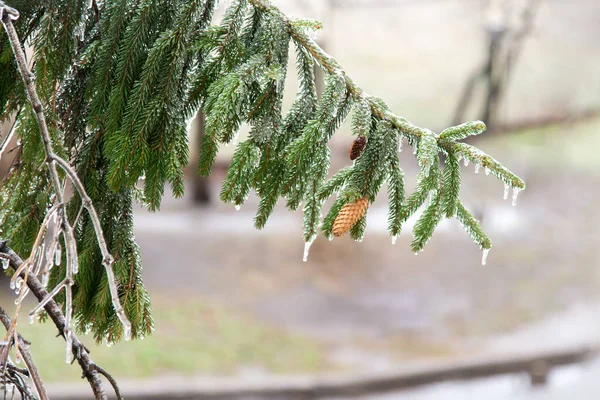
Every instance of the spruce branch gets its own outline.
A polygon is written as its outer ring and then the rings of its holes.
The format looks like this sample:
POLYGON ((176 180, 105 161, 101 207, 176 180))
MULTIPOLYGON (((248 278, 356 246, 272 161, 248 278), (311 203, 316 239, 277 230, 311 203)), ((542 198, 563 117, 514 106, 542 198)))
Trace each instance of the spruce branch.
MULTIPOLYGON (((438 135, 428 129, 419 127, 392 112, 381 99, 368 95, 351 79, 338 62, 324 51, 306 32, 315 25, 290 19, 278 9, 264 0, 248 0, 249 4, 266 16, 280 20, 286 28, 300 55, 307 55, 327 73, 325 91, 312 120, 308 122, 300 137, 286 149, 286 156, 290 164, 287 181, 284 190, 288 197, 288 206, 293 209, 306 194, 305 215, 308 208, 313 218, 322 203, 313 203, 310 193, 316 191, 321 202, 338 190, 342 193, 322 222, 323 234, 330 237, 333 221, 344 205, 350 202, 356 191, 373 202, 383 180, 388 181, 390 202, 389 230, 393 237, 400 232, 402 223, 419 210, 430 196, 431 201, 416 226, 413 250, 420 251, 429 238, 441 218, 457 216, 468 228, 474 241, 489 251, 490 243, 459 202, 461 174, 458 161, 461 157, 495 175, 505 183, 507 189, 513 187, 513 204, 519 191, 525 188, 525 182, 487 154, 472 146, 458 142, 470 136, 483 133, 487 128, 482 121, 473 121, 445 129, 438 135), (354 104, 352 129, 354 134, 369 138, 364 154, 358 155, 355 164, 327 181, 311 171, 318 154, 315 150, 330 138, 336 128, 323 130, 319 124, 329 115, 331 108, 336 109, 342 90, 354 104), (379 153, 383 147, 389 152, 390 143, 397 143, 405 137, 413 148, 421 169, 419 173, 415 192, 405 200, 403 192, 403 174, 396 157, 389 155, 382 157, 379 153), (446 165, 442 173, 438 165, 440 153, 447 156, 446 165), (344 88, 331 89, 341 81, 344 88)), ((305 240, 312 240, 314 223, 307 224, 305 219, 305 240)), ((354 238, 360 238, 364 223, 355 225, 354 238)))
MULTIPOLYGON (((67 263, 66 274, 66 283, 65 307, 66 311, 64 332, 67 342, 67 359, 69 359, 72 351, 71 340, 73 336, 72 327, 72 295, 73 275, 78 272, 78 256, 77 243, 73 228, 69 221, 65 198, 65 186, 61 182, 61 178, 58 172, 57 165, 63 170, 80 195, 83 206, 87 209, 95 231, 97 242, 103 257, 102 263, 105 268, 111 294, 111 299, 117 315, 123 326, 126 341, 131 335, 131 325, 120 303, 117 286, 112 268, 114 260, 108 250, 101 223, 97 213, 83 185, 74 169, 61 157, 54 150, 53 144, 43 107, 37 92, 34 75, 28 68, 24 51, 12 21, 18 19, 18 13, 12 9, 6 9, 4 3, 0 2, 0 13, 3 26, 8 36, 19 71, 27 92, 27 96, 34 112, 46 156, 45 163, 49 171, 56 198, 56 207, 60 212, 59 218, 61 231, 65 242, 67 263)), ((35 252, 38 251, 37 245, 45 228, 42 226, 32 249, 32 253, 23 265, 25 269, 24 273, 27 280, 30 268, 36 264, 35 252)), ((26 290, 22 291, 20 299, 24 296, 26 290)))

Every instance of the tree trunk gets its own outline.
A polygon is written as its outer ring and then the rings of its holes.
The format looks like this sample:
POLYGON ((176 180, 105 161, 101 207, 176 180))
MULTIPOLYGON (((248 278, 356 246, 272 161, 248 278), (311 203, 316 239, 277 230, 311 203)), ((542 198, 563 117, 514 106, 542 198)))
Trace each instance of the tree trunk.
MULTIPOLYGON (((192 200, 195 205, 206 205, 211 203, 211 195, 210 191, 209 178, 200 176, 197 172, 197 168, 193 168, 192 185, 192 200)), ((200 152, 200 147, 204 138, 205 128, 205 117, 201 110, 199 110, 191 125, 191 136, 196 138, 195 145, 199 155, 200 152)))

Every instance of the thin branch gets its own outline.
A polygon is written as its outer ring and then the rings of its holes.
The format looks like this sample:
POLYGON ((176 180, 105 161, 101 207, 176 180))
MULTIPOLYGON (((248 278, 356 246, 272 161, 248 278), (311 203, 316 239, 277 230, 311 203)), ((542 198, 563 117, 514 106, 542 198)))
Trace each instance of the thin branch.
POLYGON ((98 373, 99 373, 105 377, 109 382, 113 388, 114 389, 117 400, 121 400, 124 398, 122 398, 118 384, 111 374, 109 374, 106 370, 101 367, 97 365, 94 366, 94 367, 98 373))
MULTIPOLYGON (((84 376, 88 381, 97 400, 106 400, 107 397, 104 391, 103 384, 99 376, 95 365, 91 359, 89 353, 85 347, 74 333, 72 333, 72 347, 74 351, 74 356, 81 368, 84 376)), ((59 305, 52 299, 47 301, 44 309, 57 328, 61 337, 66 338, 65 332, 66 320, 59 305)), ((30 274, 27 278, 27 285, 38 301, 43 301, 48 298, 48 293, 44 288, 36 276, 30 274)), ((16 270, 23 264, 23 260, 8 246, 6 241, 0 241, 0 253, 4 253, 10 259, 10 267, 16 270)), ((24 272, 20 275, 24 278, 24 272)))
MULTIPOLYGON (((49 399, 41 377, 30 353, 29 352, 29 343, 23 339, 19 333, 17 336, 18 340, 18 351, 25 364, 36 389, 40 400, 47 400, 49 399)), ((11 329, 12 321, 4 309, 0 306, 0 321, 8 331, 11 329)))

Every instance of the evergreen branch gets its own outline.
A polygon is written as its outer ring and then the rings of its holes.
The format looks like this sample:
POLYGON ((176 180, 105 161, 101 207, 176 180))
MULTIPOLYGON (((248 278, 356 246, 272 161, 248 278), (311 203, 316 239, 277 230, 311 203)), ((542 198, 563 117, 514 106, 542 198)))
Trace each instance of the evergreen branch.
MULTIPOLYGON (((392 113, 386 105, 377 98, 367 95, 346 73, 335 59, 322 50, 318 44, 304 32, 303 28, 298 26, 277 8, 269 5, 263 0, 248 0, 253 6, 284 21, 289 33, 294 41, 300 46, 304 48, 323 69, 331 74, 336 74, 344 79, 347 89, 357 101, 363 100, 369 103, 372 113, 377 119, 390 122, 393 127, 409 138, 419 139, 423 136, 430 134, 429 130, 414 125, 407 120, 392 113)), ((445 138, 437 137, 438 145, 446 151, 451 151, 455 145, 454 141, 456 137, 465 137, 483 130, 485 126, 476 121, 445 130, 445 138)), ((525 186, 523 181, 512 173, 508 174, 506 169, 498 162, 488 156, 486 164, 490 169, 500 175, 506 176, 506 182, 517 188, 523 189, 525 186)))
POLYGON ((464 143, 453 143, 448 145, 447 149, 461 155, 466 159, 475 164, 488 169, 496 176, 510 186, 521 190, 525 189, 525 182, 520 178, 505 167, 499 162, 479 149, 464 143))
POLYGON ((437 139, 432 131, 426 130, 424 135, 420 139, 418 144, 417 157, 420 167, 426 171, 428 171, 431 166, 436 160, 438 153, 437 139))
MULTIPOLYGON (((94 363, 89 356, 89 352, 74 332, 71 332, 71 345, 74 350, 74 355, 82 370, 84 376, 88 381, 92 389, 97 400, 108 400, 104 391, 103 384, 96 371, 94 363)), ((68 331, 66 318, 57 302, 53 300, 49 300, 44 307, 46 312, 57 328, 60 336, 66 339, 68 331)), ((27 286, 40 302, 48 298, 48 293, 35 275, 29 274, 25 281, 27 286)), ((10 267, 17 272, 25 262, 8 246, 6 241, 0 240, 0 254, 6 255, 10 261, 10 267)), ((25 272, 21 272, 20 276, 25 279, 25 272)))
POLYGON ((345 167, 340 170, 321 186, 318 193, 317 197, 320 201, 324 201, 328 198, 332 196, 335 192, 340 190, 345 184, 349 178, 353 170, 353 167, 345 167))
POLYGON ((452 218, 456 214, 456 210, 459 199, 460 186, 461 182, 460 165, 458 158, 452 153, 448 153, 445 163, 444 170, 442 176, 442 184, 444 188, 441 198, 442 213, 448 218, 452 218))
POLYGON ((456 141, 464 139, 469 136, 478 135, 486 131, 486 125, 481 121, 472 121, 460 125, 448 128, 444 130, 440 133, 439 138, 443 140, 456 141))
POLYGON ((442 219, 441 206, 441 193, 444 191, 442 190, 435 194, 430 204, 425 209, 423 213, 415 225, 413 231, 413 240, 411 244, 412 251, 415 253, 422 251, 425 245, 432 236, 436 227, 442 219))
MULTIPOLYGON (((88 211, 93 224, 98 244, 102 253, 103 258, 102 262, 106 271, 115 311, 124 328, 124 335, 127 340, 131 334, 131 325, 125 314, 120 302, 112 268, 114 260, 108 250, 104 237, 100 220, 96 211, 83 185, 74 169, 62 158, 55 153, 52 142, 42 104, 37 93, 33 74, 29 71, 23 50, 12 21, 15 16, 5 12, 2 16, 2 22, 8 36, 22 78, 26 89, 29 100, 34 111, 43 144, 46 157, 45 161, 49 171, 57 202, 60 206, 62 230, 65 239, 67 259, 67 279, 69 283, 66 287, 66 322, 65 329, 67 341, 67 351, 69 355, 70 340, 73 334, 71 326, 72 308, 71 303, 72 299, 71 286, 73 284, 72 275, 76 274, 78 269, 78 260, 77 245, 73 229, 67 218, 67 211, 64 199, 64 189, 57 170, 57 163, 64 170, 72 183, 79 193, 84 206, 88 211)), ((2 2, 0 9, 1 11, 4 5, 2 2)))
POLYGON ((390 169, 388 177, 388 193, 389 203, 388 226, 388 230, 394 241, 401 231, 403 220, 401 217, 401 213, 404 202, 405 189, 404 188, 404 174, 399 165, 397 152, 394 152, 393 159, 389 167, 390 169))
POLYGON ((457 213, 456 215, 458 219, 462 224, 464 228, 471 237, 473 241, 479 245, 481 249, 487 250, 491 249, 492 245, 491 241, 483 231, 479 222, 463 205, 460 201, 457 206, 457 213))
MULTIPOLYGON (((291 162, 285 192, 288 196, 288 205, 295 205, 306 188, 302 176, 307 174, 316 140, 320 144, 316 131, 320 131, 319 121, 323 120, 324 115, 321 111, 334 106, 337 99, 325 99, 332 94, 328 90, 334 83, 333 76, 343 82, 346 92, 356 103, 353 121, 353 133, 363 136, 372 129, 370 119, 376 124, 389 124, 388 129, 377 129, 371 134, 363 155, 358 158, 352 172, 349 185, 358 190, 372 202, 379 189, 381 178, 388 176, 392 185, 399 186, 399 176, 393 161, 378 165, 379 157, 372 147, 389 147, 386 137, 388 131, 393 131, 396 137, 406 137, 415 150, 421 169, 417 181, 417 189, 405 202, 401 201, 395 187, 390 188, 390 231, 398 233, 401 225, 423 205, 429 194, 433 194, 436 206, 430 206, 423 217, 413 247, 420 250, 429 237, 442 215, 449 217, 456 214, 460 184, 459 155, 493 173, 505 182, 507 188, 512 186, 516 194, 526 186, 522 180, 492 158, 478 149, 457 141, 472 135, 478 135, 487 129, 482 121, 474 121, 445 129, 439 136, 427 129, 417 127, 404 118, 393 114, 383 100, 366 94, 346 73, 338 62, 319 47, 317 43, 306 34, 306 24, 293 21, 266 0, 247 0, 253 7, 266 15, 281 20, 299 50, 299 54, 308 54, 329 76, 324 94, 314 118, 303 131, 303 135, 288 147, 287 158, 291 162), (438 162, 440 152, 450 156, 440 182, 438 162), (381 172, 392 168, 392 172, 381 172)), ((343 202, 339 197, 323 223, 323 231, 328 236, 333 211, 338 211, 343 202)), ((469 228, 477 234, 472 235, 476 242, 486 244, 479 229, 469 228)), ((325 143, 335 129, 323 131, 325 143)), ((464 212, 458 216, 473 225, 464 212)), ((360 236, 360 227, 356 227, 356 237, 360 236)), ((326 186, 323 195, 332 191, 326 186)))

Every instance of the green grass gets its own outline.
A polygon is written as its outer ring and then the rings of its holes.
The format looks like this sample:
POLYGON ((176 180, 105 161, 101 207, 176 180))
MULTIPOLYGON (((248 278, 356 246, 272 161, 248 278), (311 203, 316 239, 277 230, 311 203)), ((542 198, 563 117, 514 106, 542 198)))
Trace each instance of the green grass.
MULTIPOLYGON (((176 301, 155 298, 154 315, 156 327, 154 334, 138 341, 119 343, 111 347, 95 344, 90 336, 79 335, 91 352, 91 357, 98 364, 120 378, 139 378, 170 374, 188 375, 203 373, 224 375, 235 374, 239 367, 248 366, 259 367, 274 373, 312 372, 326 368, 320 345, 313 341, 266 325, 224 309, 196 301, 176 301)), ((62 381, 79 379, 81 372, 77 366, 71 366, 65 363, 65 346, 63 340, 55 337, 57 329, 50 323, 28 325, 25 317, 18 326, 23 336, 32 342, 31 352, 40 370, 44 371, 44 379, 48 381, 62 381)))

